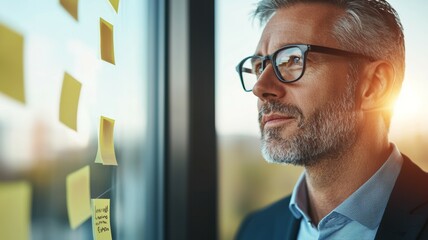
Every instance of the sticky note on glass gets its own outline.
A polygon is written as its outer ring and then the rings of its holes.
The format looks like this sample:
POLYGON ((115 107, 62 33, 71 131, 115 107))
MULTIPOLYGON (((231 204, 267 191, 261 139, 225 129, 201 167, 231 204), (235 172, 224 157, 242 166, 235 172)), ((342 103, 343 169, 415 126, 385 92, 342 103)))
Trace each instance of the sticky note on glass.
POLYGON ((23 58, 23 47, 24 41, 23 36, 7 27, 1 24, 0 25, 0 92, 20 102, 25 103, 24 79, 23 58))
POLYGON ((115 64, 114 48, 113 35, 113 25, 101 18, 100 19, 100 38, 101 56, 102 60, 106 61, 112 64, 115 64))
POLYGON ((0 183, 0 239, 11 239, 24 240, 30 239, 30 229, 31 195, 31 185, 24 181, 22 182, 0 183))
POLYGON ((111 240, 112 238, 111 232, 110 217, 110 199, 92 199, 92 222, 93 236, 94 240, 111 240))
POLYGON ((110 3, 115 10, 117 14, 118 12, 119 0, 109 0, 110 3))
POLYGON ((66 179, 66 189, 67 207, 69 222, 72 229, 75 229, 88 219, 91 215, 90 196, 90 170, 89 166, 86 166, 68 175, 66 179))
POLYGON ((65 73, 64 76, 61 94, 60 104, 59 117, 60 121, 72 129, 77 130, 77 118, 78 106, 81 88, 81 83, 73 77, 67 73, 65 73))
POLYGON ((113 137, 114 129, 114 125, 115 121, 112 119, 102 116, 101 115, 100 122, 99 134, 98 145, 98 150, 96 158, 95 163, 100 163, 104 165, 117 165, 117 164, 114 147, 114 135, 113 137))
POLYGON ((78 0, 60 0, 60 3, 67 12, 77 21, 78 19, 78 0))

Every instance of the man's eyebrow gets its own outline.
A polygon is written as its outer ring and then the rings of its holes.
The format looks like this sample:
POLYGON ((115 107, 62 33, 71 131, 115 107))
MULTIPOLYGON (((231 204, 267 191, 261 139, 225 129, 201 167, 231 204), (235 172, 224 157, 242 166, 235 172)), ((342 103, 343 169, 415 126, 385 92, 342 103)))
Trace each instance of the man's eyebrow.
POLYGON ((273 52, 269 54, 270 53, 264 54, 260 51, 258 50, 257 49, 254 53, 254 55, 257 56, 266 56, 271 54, 277 50, 278 49, 280 48, 276 48, 273 52))
POLYGON ((259 50, 255 50, 257 51, 253 52, 253 56, 264 56, 259 50))

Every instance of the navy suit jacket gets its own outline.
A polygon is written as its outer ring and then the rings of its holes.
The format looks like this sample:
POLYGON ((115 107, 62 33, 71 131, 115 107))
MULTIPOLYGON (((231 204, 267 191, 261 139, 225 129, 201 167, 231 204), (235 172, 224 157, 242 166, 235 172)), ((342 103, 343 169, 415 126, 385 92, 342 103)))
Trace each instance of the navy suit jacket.
MULTIPOLYGON (((408 240, 415 239, 428 239, 428 174, 423 171, 403 155, 403 164, 387 205, 375 238, 377 240, 383 239, 387 240, 404 239, 408 240)), ((237 240, 289 240, 296 239, 300 224, 300 220, 295 218, 289 209, 290 196, 289 196, 259 211, 250 214, 243 222, 236 237, 237 240)), ((353 236, 349 236, 351 240, 353 236)))

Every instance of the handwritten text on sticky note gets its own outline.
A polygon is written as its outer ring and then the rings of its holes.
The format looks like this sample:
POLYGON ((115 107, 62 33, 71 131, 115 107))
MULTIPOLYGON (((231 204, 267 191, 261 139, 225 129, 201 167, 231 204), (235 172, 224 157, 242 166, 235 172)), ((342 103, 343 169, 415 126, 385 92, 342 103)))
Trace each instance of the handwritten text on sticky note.
POLYGON ((111 240, 112 238, 111 234, 110 215, 110 199, 92 199, 92 218, 93 236, 95 240, 111 240))

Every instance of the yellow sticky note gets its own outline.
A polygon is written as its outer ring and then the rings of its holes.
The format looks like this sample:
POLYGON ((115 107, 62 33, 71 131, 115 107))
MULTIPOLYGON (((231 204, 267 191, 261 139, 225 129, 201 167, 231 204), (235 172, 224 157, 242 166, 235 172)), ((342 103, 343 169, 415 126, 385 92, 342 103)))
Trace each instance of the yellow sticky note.
POLYGON ((25 104, 24 78, 23 59, 23 47, 24 41, 23 36, 16 32, 1 24, 0 25, 0 92, 10 97, 25 104))
POLYGON ((60 3, 67 12, 77 21, 78 19, 78 0, 60 0, 60 3))
POLYGON ((60 105, 59 117, 60 121, 72 129, 77 130, 77 118, 78 106, 81 88, 81 83, 77 81, 77 80, 67 73, 65 73, 64 76, 61 94, 60 105))
POLYGON ((102 60, 106 61, 110 63, 115 64, 114 48, 113 35, 113 25, 101 18, 100 19, 100 38, 101 56, 102 60))
POLYGON ((98 145, 98 150, 95 162, 97 163, 101 163, 104 165, 117 165, 114 146, 114 135, 113 137, 114 129, 114 125, 115 121, 112 119, 102 116, 101 115, 100 122, 99 134, 98 145))
POLYGON ((92 199, 92 222, 93 236, 94 240, 111 240, 112 238, 111 232, 110 217, 110 199, 92 199))
POLYGON ((109 0, 110 3, 115 10, 117 14, 118 13, 119 1, 120 0, 109 0))
POLYGON ((67 208, 70 225, 72 229, 75 229, 88 219, 91 215, 90 196, 90 170, 89 166, 86 166, 68 175, 66 179, 66 188, 67 208))
POLYGON ((30 228, 31 192, 31 187, 29 183, 22 181, 24 182, 0 183, 0 239, 5 239, 24 240, 30 239, 30 228))

